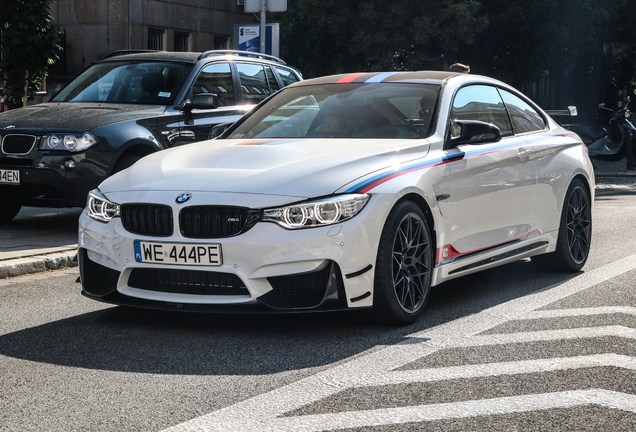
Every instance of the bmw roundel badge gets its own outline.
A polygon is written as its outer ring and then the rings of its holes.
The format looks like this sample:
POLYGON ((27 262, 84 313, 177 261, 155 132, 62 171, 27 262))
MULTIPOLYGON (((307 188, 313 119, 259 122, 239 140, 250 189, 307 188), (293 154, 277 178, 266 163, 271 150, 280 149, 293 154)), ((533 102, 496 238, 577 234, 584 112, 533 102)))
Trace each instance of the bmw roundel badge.
POLYGON ((176 198, 176 202, 177 204, 181 204, 184 203, 190 199, 192 195, 189 193, 183 193, 176 198))

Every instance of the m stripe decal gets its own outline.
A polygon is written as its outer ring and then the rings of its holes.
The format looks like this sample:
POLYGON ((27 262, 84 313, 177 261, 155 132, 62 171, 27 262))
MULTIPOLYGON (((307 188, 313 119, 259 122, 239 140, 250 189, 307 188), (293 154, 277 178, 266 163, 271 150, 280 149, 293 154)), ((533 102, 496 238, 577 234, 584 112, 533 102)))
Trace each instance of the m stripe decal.
POLYGON ((367 75, 367 73, 356 73, 358 74, 353 74, 343 78, 337 81, 336 84, 345 84, 350 83, 357 78, 358 78, 364 75, 367 75))

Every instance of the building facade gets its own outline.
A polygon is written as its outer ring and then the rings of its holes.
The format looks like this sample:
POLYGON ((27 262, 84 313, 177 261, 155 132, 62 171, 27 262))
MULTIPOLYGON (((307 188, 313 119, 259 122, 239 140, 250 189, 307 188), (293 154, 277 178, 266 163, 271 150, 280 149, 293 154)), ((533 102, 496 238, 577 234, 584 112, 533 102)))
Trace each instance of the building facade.
POLYGON ((253 14, 244 12, 243 2, 235 0, 52 0, 52 13, 55 25, 62 37, 63 52, 60 61, 50 72, 50 81, 60 82, 78 74, 84 69, 110 52, 121 50, 147 49, 173 51, 204 51, 214 49, 232 49, 234 24, 253 24, 257 21, 253 14))

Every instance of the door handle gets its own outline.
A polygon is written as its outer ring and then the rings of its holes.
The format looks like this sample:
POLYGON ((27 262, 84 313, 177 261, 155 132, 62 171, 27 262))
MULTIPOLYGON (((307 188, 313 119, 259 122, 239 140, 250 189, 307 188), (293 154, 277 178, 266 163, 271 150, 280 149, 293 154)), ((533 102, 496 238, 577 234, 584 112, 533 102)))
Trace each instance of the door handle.
POLYGON ((524 147, 520 147, 518 151, 518 158, 522 161, 529 160, 533 152, 529 149, 524 147))

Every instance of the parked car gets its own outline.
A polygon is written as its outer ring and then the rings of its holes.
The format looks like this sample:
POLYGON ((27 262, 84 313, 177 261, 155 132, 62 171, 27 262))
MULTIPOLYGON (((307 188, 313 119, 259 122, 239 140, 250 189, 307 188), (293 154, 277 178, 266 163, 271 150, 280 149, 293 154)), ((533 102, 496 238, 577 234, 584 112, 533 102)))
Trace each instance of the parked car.
POLYGON ((85 71, 54 96, 51 102, 0 113, 0 222, 10 221, 23 206, 56 207, 84 207, 88 193, 110 175, 131 165, 144 156, 163 149, 208 139, 213 126, 237 120, 254 106, 279 89, 303 78, 299 72, 275 57, 238 51, 210 51, 203 53, 181 52, 138 52, 123 51, 110 54, 85 71))
POLYGON ((130 168, 106 180, 91 193, 79 226, 79 265, 84 296, 113 304, 185 311, 277 311, 358 310, 364 318, 384 324, 412 324, 423 311, 432 285, 528 257, 541 269, 578 272, 587 260, 591 241, 594 173, 585 147, 577 135, 559 126, 531 101, 510 86, 487 77, 441 72, 395 72, 347 74, 308 80, 286 87, 233 125, 217 139, 150 155, 130 168))

